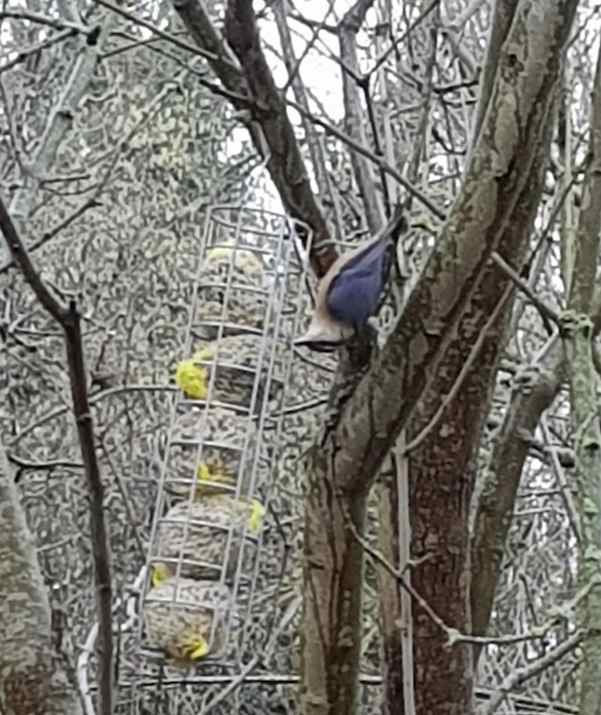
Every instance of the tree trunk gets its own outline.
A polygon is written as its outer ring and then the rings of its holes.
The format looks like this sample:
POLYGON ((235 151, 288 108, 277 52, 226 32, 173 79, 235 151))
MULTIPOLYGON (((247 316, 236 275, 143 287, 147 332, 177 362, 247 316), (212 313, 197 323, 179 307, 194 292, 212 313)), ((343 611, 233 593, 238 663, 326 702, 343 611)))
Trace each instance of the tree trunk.
POLYGON ((578 605, 579 623, 589 633, 582 646, 580 715, 601 715, 601 585, 599 578, 601 567, 601 430, 599 424, 598 392, 599 380, 594 368, 592 349, 594 326, 591 316, 594 289, 599 255, 601 223, 601 50, 599 48, 592 100, 589 147, 589 162, 583 185, 582 201, 577 234, 573 243, 569 234, 564 237, 574 258, 572 275, 564 277, 571 288, 568 309, 562 316, 561 331, 565 346, 570 386, 571 410, 575 453, 579 515, 579 556, 578 581, 579 591, 583 596, 578 605))
MULTIPOLYGON (((460 318, 409 428, 410 442, 425 428, 430 430, 410 455, 409 480, 411 490, 412 558, 429 557, 411 572, 412 585, 449 627, 471 633, 470 590, 472 571, 468 526, 481 428, 494 384, 497 358, 504 341, 506 321, 511 303, 507 298, 512 287, 507 276, 490 264, 480 272, 470 289, 470 312, 464 312, 460 318), (499 317, 474 332, 470 330, 484 316, 492 316, 496 310, 499 317), (456 384, 465 365, 469 367, 458 390, 456 384), (475 356, 473 350, 484 330, 486 335, 475 356)), ((549 144, 548 118, 559 70, 560 55, 576 10, 577 2, 523 2, 517 12, 498 66, 494 85, 471 162, 499 162, 507 169, 502 177, 492 178, 490 211, 498 212, 490 231, 498 236, 497 252, 519 268, 523 260, 542 189, 542 171, 549 144), (502 119, 503 110, 523 103, 530 107, 528 121, 516 111, 502 119), (508 145, 503 136, 517 140, 521 147, 513 156, 501 158, 508 145)), ((471 647, 461 643, 448 648, 446 633, 431 621, 428 615, 414 603, 415 711, 432 715, 463 715, 472 711, 473 665, 471 647)), ((400 633, 384 633, 387 661, 400 664, 400 633)), ((397 699, 402 689, 402 672, 387 669, 386 696, 397 699)), ((484 194, 484 175, 468 174, 462 193, 471 193, 470 181, 476 182, 484 194)), ((472 208, 466 201, 464 219, 456 225, 467 226, 472 217, 472 208)), ((461 248, 447 252, 446 261, 458 264, 461 248)), ((396 702, 388 700, 388 712, 395 712, 396 702)), ((392 538, 399 538, 393 527, 392 538)), ((391 545, 386 551, 395 553, 391 545)))
POLYGON ((52 646, 50 606, 37 559, 36 552, 4 450, 0 443, 0 570, 0 582, 3 586, 0 601, 0 630, 3 640, 0 656, 0 711, 5 715, 82 715, 81 704, 73 685, 69 683, 61 663, 52 646))

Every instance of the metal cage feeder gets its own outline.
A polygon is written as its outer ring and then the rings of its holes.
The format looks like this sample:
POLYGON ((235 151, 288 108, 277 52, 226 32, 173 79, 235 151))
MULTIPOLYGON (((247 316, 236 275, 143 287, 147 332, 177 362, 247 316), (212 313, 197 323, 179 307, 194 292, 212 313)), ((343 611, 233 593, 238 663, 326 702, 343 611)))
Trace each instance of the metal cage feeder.
POLYGON ((307 227, 277 213, 240 206, 212 206, 207 213, 184 351, 175 379, 179 388, 175 398, 148 548, 146 584, 140 595, 140 652, 164 659, 166 664, 200 667, 204 663, 231 662, 232 648, 244 632, 242 610, 249 614, 256 586, 263 538, 263 523, 276 475, 279 457, 277 448, 293 355, 293 341, 303 314, 308 251, 300 256, 295 237, 298 225, 304 236, 311 236, 307 227))

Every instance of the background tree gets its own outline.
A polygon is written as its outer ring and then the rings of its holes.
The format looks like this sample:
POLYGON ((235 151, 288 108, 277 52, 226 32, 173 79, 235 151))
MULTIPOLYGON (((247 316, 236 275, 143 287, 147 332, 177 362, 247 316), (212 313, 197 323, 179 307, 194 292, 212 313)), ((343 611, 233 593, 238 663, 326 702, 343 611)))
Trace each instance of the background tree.
MULTIPOLYGON (((167 421, 162 402, 183 336, 203 208, 237 193, 240 168, 262 156, 285 211, 309 224, 314 234, 312 265, 321 277, 337 255, 331 239, 358 239, 378 230, 395 201, 405 200, 411 227, 398 250, 402 276, 382 313, 380 346, 357 341, 339 353, 325 416, 309 410, 290 419, 290 471, 278 506, 286 524, 304 522, 303 555, 297 538, 279 607, 292 635, 301 632, 299 710, 305 713, 402 712, 461 713, 473 711, 477 694, 483 713, 511 707, 509 694, 545 706, 577 702, 577 647, 584 638, 581 713, 596 712, 597 590, 597 429, 593 336, 599 328, 599 308, 593 294, 598 248, 596 111, 589 101, 598 42, 594 6, 575 0, 500 0, 496 2, 331 2, 300 12, 292 2, 211 4, 185 0, 138 10, 101 1, 75 10, 8 3, 0 16, 7 45, 0 71, 3 106, 3 194, 43 279, 59 297, 76 297, 85 327, 83 334, 97 444, 111 527, 114 596, 125 596, 141 565, 154 493, 152 449, 167 421), (384 688, 357 689, 368 669, 384 673, 384 688), (302 562, 304 603, 301 624, 294 618, 300 601, 291 595, 302 562), (296 460, 311 442, 303 475, 296 460), (381 639, 372 634, 379 602, 381 639), (314 80, 328 73, 327 87, 314 80)), ((93 607, 84 491, 67 397, 61 338, 7 258, 3 270, 4 437, 16 474, 42 569, 74 643, 84 641, 93 607)), ((292 707, 283 692, 249 685, 248 673, 237 707, 273 712, 292 707)), ((283 639, 273 660, 259 664, 252 674, 263 681, 294 669, 293 641, 283 639)), ((307 393, 308 406, 321 397, 334 365, 325 362, 323 376, 307 393)), ((123 688, 136 677, 138 663, 125 664, 118 707, 128 712, 123 688)), ((182 694, 165 696, 164 707, 185 707, 182 694)), ((66 669, 73 668, 74 645, 64 646, 66 669)))

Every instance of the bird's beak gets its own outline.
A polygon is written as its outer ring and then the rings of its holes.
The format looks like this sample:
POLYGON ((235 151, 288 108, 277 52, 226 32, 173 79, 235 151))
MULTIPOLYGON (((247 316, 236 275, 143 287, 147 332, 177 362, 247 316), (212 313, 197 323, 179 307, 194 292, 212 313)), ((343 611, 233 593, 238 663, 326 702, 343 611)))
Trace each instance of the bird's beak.
POLYGON ((323 324, 318 321, 314 321, 304 335, 294 341, 294 346, 305 346, 312 350, 323 352, 332 352, 351 337, 354 331, 350 328, 343 326, 323 324))
POLYGON ((296 339, 293 344, 299 347, 307 347, 312 350, 325 353, 334 352, 340 343, 336 344, 336 343, 329 342, 312 339, 304 335, 303 337, 296 339))

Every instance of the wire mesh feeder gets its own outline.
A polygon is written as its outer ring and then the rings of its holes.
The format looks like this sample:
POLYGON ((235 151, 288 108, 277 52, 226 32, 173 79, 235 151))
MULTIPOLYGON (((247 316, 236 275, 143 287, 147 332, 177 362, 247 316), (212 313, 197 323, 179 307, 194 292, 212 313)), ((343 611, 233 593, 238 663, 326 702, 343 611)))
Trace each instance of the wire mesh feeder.
POLYGON ((210 580, 231 579, 235 577, 239 558, 242 577, 249 578, 253 568, 257 542, 256 538, 262 526, 265 510, 262 504, 255 499, 236 498, 228 494, 208 494, 201 500, 190 503, 184 502, 173 507, 161 521, 158 534, 157 556, 163 569, 170 575, 179 575, 189 578, 210 580))
MULTIPOLYGON (((179 389, 174 402, 148 550, 146 584, 140 596, 141 618, 140 649, 148 673, 156 673, 156 663, 204 667, 240 667, 245 626, 257 592, 262 552, 269 546, 270 559, 283 567, 286 544, 269 520, 269 505, 281 457, 283 421, 293 354, 292 343, 303 315, 308 252, 297 252, 297 224, 276 213, 233 206, 215 206, 208 211, 185 345, 174 376, 179 389)), ((274 613, 262 609, 260 617, 272 624, 274 613)), ((302 225, 304 238, 311 232, 302 225)))
POLYGON ((170 449, 165 459, 165 490, 177 498, 201 498, 212 493, 235 492, 239 481, 238 492, 244 495, 251 495, 249 484, 253 480, 256 490, 265 482, 267 459, 264 449, 259 449, 256 423, 244 416, 220 407, 195 407, 179 406, 186 411, 177 414, 173 425, 170 449))
POLYGON ((176 665, 188 666, 212 653, 218 652, 224 648, 226 641, 226 629, 225 625, 232 608, 231 592, 227 587, 210 581, 206 582, 183 578, 168 578, 156 568, 154 579, 156 584, 148 593, 144 602, 144 618, 148 639, 150 644, 165 651, 176 665))
POLYGON ((267 297, 263 260, 250 250, 236 250, 234 245, 230 244, 211 248, 207 252, 200 274, 198 291, 199 299, 198 311, 192 320, 196 335, 204 339, 211 340, 215 339, 221 326, 224 335, 236 334, 243 330, 254 329, 259 335, 262 329, 267 297))
POLYGON ((188 399, 205 400, 219 403, 226 406, 251 408, 267 399, 275 399, 281 387, 281 355, 277 345, 270 339, 266 340, 263 335, 248 335, 241 334, 227 336, 198 346, 192 357, 179 363, 176 372, 176 382, 188 399), (257 374, 262 378, 257 382, 257 374), (267 357, 267 364, 262 363, 267 357))

